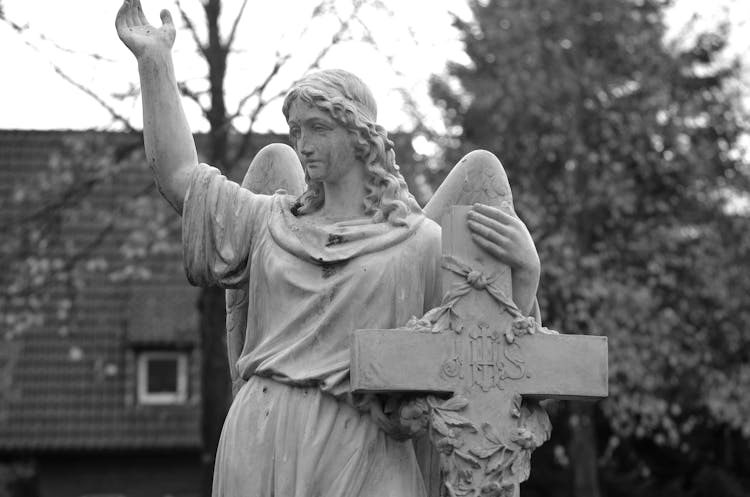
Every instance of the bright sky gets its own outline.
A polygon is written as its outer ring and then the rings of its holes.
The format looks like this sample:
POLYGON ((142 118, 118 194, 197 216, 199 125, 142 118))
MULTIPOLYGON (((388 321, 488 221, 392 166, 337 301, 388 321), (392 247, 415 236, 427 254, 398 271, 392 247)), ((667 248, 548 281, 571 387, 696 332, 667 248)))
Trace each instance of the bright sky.
MULTIPOLYGON (((54 65, 60 66, 74 80, 90 89, 107 102, 114 102, 110 95, 128 92, 138 82, 135 61, 117 38, 113 24, 120 2, 115 0, 1 0, 7 18, 30 28, 22 37, 0 22, 0 62, 4 75, 0 81, 0 128, 41 129, 80 129, 94 127, 110 129, 111 117, 98 103, 55 73, 54 65), (102 55, 105 60, 97 60, 84 54, 102 55)), ((437 122, 439 117, 427 94, 427 82, 430 74, 443 72, 447 60, 464 60, 457 34, 450 24, 450 11, 468 19, 470 13, 463 0, 381 0, 393 14, 370 10, 362 14, 380 50, 363 43, 346 43, 333 50, 321 63, 321 67, 340 67, 358 74, 371 86, 380 105, 379 121, 388 129, 410 128, 398 87, 406 90, 431 122, 437 122)), ((328 17, 311 24, 305 37, 298 37, 308 23, 312 9, 318 0, 250 0, 240 28, 236 46, 243 50, 230 61, 227 79, 227 97, 230 110, 247 90, 257 85, 273 64, 275 50, 294 54, 272 91, 282 91, 295 76, 299 75, 336 28, 328 17)), ((693 12, 699 12, 707 25, 726 18, 734 24, 732 50, 741 54, 750 53, 750 0, 720 0, 707 6, 705 0, 677 0, 677 8, 670 18, 673 26, 682 26, 693 12)), ((190 33, 180 29, 175 50, 176 68, 179 80, 187 80, 198 90, 206 68, 195 55, 190 33)), ((286 128, 278 101, 261 116, 258 130, 273 129, 284 133, 286 128)), ((159 9, 169 8, 180 27, 177 11, 171 0, 142 0, 146 14, 152 24, 159 25, 159 9)), ((140 126, 140 99, 131 99, 116 105, 117 111, 130 118, 135 126, 140 126)), ((185 104, 194 131, 206 130, 196 105, 185 104)), ((225 0, 225 18, 231 20, 241 4, 240 0, 225 0)), ((197 0, 182 0, 183 4, 195 18, 201 18, 197 0)))
MULTIPOLYGON (((109 114, 91 98, 56 74, 53 64, 62 68, 75 80, 111 102, 110 94, 127 92, 138 81, 135 60, 118 39, 114 27, 114 18, 120 4, 117 0, 1 0, 7 18, 18 24, 30 26, 23 38, 0 22, 0 67, 5 68, 0 97, 0 128, 71 128, 106 127, 111 121, 109 114), (96 60, 80 53, 101 54, 107 60, 96 60), (39 47, 40 52, 30 48, 24 41, 39 47), (75 52, 71 53, 56 48, 55 44, 75 52), (41 32, 48 40, 40 39, 41 32)), ((403 101, 395 88, 405 88, 427 112, 437 114, 430 104, 426 88, 430 74, 442 71, 448 56, 462 57, 460 44, 450 22, 449 9, 467 18, 469 12, 463 0, 416 0, 408 2, 385 0, 384 4, 395 14, 392 18, 384 12, 369 10, 363 13, 381 51, 365 43, 345 43, 332 50, 321 63, 321 67, 340 67, 358 74, 371 86, 380 105, 379 121, 390 130, 409 123, 401 108, 403 101), (393 56, 392 67, 386 60, 393 56)), ((300 40, 299 35, 309 22, 311 11, 318 1, 250 0, 239 30, 236 46, 244 51, 230 60, 227 78, 227 97, 230 110, 246 91, 257 85, 272 67, 276 50, 295 54, 272 90, 282 91, 303 71, 334 32, 337 25, 329 16, 309 25, 307 35, 300 40)), ((188 30, 179 30, 175 51, 175 62, 178 79, 200 84, 207 68, 194 53, 194 45, 188 30)), ((160 26, 159 10, 169 8, 178 27, 182 25, 172 0, 142 0, 149 22, 160 26)), ((285 131, 286 126, 278 104, 269 108, 259 123, 262 127, 285 131)), ((135 125, 140 126, 140 100, 132 100, 117 106, 118 112, 131 117, 135 125)), ((224 33, 241 3, 237 0, 226 0, 224 33)), ((193 130, 205 129, 195 105, 186 104, 193 130)), ((202 18, 197 0, 183 0, 182 4, 196 18, 202 18)))

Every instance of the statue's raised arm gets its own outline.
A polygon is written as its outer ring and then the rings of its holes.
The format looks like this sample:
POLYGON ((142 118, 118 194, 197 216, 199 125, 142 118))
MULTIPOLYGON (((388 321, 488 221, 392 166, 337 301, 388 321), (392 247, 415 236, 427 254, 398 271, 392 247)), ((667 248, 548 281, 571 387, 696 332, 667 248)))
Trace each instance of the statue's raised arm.
POLYGON ((194 142, 182 106, 175 76, 171 52, 175 37, 175 28, 170 14, 166 9, 161 12, 162 26, 157 28, 147 21, 139 0, 125 0, 117 15, 115 23, 118 35, 137 59, 142 93, 144 137, 147 159, 156 176, 157 184, 163 196, 181 214, 191 169, 197 164, 197 155, 194 142))

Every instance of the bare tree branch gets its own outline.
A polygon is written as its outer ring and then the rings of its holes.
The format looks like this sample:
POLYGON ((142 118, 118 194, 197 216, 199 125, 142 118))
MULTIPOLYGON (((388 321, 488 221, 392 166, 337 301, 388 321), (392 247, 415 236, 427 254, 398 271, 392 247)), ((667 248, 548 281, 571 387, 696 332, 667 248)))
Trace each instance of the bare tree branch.
MULTIPOLYGON (((276 53, 276 61, 270 72, 262 82, 240 99, 235 112, 228 117, 228 122, 242 115, 245 106, 249 100, 256 96, 260 96, 264 91, 283 66, 291 57, 292 53, 288 52, 282 55, 278 50, 276 53)), ((330 7, 330 0, 323 0, 313 9, 312 18, 316 17, 325 12, 326 7, 330 7)), ((310 24, 308 23, 300 33, 298 37, 298 41, 302 39, 308 31, 310 24)), ((228 44, 227 49, 231 49, 228 44)))
MULTIPOLYGON (((82 55, 88 57, 97 61, 114 63, 116 61, 94 52, 85 52, 68 48, 59 44, 52 39, 48 37, 43 33, 39 32, 33 32, 33 35, 45 42, 50 44, 56 49, 62 52, 75 55, 82 55)), ((0 20, 4 21, 8 25, 19 34, 23 35, 31 30, 29 25, 20 25, 8 19, 4 16, 0 16, 0 20)), ((27 46, 30 43, 26 42, 27 46)))
POLYGON ((282 97, 286 94, 286 91, 284 90, 266 99, 261 98, 249 117, 249 123, 247 127, 247 130, 243 135, 239 145, 233 157, 233 163, 238 162, 246 153, 252 141, 253 131, 259 115, 262 110, 270 103, 282 97))
MULTIPOLYGON (((396 20, 397 17, 393 10, 388 7, 382 0, 364 0, 368 3, 371 4, 374 8, 382 11, 386 13, 392 20, 396 20)), ((407 24, 406 28, 412 41, 418 42, 418 38, 412 26, 407 24)))
MULTIPOLYGON (((130 123, 129 119, 118 112, 100 97, 92 90, 77 81, 63 70, 59 65, 51 61, 41 50, 41 49, 29 41, 21 37, 23 43, 46 59, 53 69, 60 77, 92 98, 104 108, 110 114, 114 121, 123 124, 128 131, 137 132, 136 128, 130 123)), ((22 35, 27 29, 27 27, 21 26, 3 17, 1 19, 11 26, 15 30, 22 35)))
POLYGON ((116 92, 111 92, 110 95, 113 99, 121 101, 128 99, 137 97, 140 92, 140 87, 134 83, 130 82, 127 90, 116 92))
POLYGON ((335 46, 339 44, 343 41, 348 41, 352 39, 344 37, 350 28, 353 21, 359 20, 359 12, 364 4, 365 2, 361 0, 357 0, 353 2, 354 7, 352 11, 346 19, 343 19, 337 15, 340 22, 339 29, 332 35, 331 40, 318 54, 314 60, 309 65, 305 72, 318 68, 321 61, 330 51, 335 46))
POLYGON ((197 104, 201 111, 202 115, 206 118, 208 118, 208 110, 205 106, 201 101, 200 97, 209 93, 205 91, 197 92, 193 91, 189 88, 185 82, 178 82, 178 88, 181 94, 185 96, 197 104))
MULTIPOLYGON (((425 123, 426 119, 424 114, 419 108, 418 104, 409 91, 402 87, 396 89, 403 101, 404 110, 410 116, 415 127, 414 131, 420 133, 433 140, 438 138, 438 133, 426 126, 425 123)), ((406 77, 402 71, 397 68, 393 55, 385 53, 382 51, 373 33, 369 27, 361 18, 357 17, 355 20, 365 32, 365 39, 386 61, 389 66, 396 76, 403 79, 406 77)), ((370 0, 369 3, 374 7, 385 12, 390 18, 395 19, 395 15, 393 11, 386 6, 381 0, 370 0)), ((419 43, 419 40, 411 26, 407 26, 407 31, 412 42, 419 43)))
MULTIPOLYGON (((95 187, 107 179, 108 175, 99 174, 76 183, 61 194, 32 211, 25 214, 21 217, 14 218, 9 220, 10 225, 0 224, 0 231, 5 231, 9 229, 11 225, 17 226, 21 224, 29 223, 33 223, 37 224, 44 221, 44 219, 52 217, 54 213, 66 208, 73 206, 82 199, 89 195, 95 187)), ((121 170, 121 161, 135 150, 143 147, 142 140, 127 146, 121 153, 122 155, 120 159, 113 157, 113 166, 110 167, 109 174, 115 174, 121 170)), ((0 208, 5 208, 8 204, 0 203, 0 208)), ((132 198, 137 198, 144 193, 138 193, 132 198)))
MULTIPOLYGON (((276 61, 265 79, 258 85, 240 99, 236 108, 235 112, 228 116, 227 122, 230 123, 234 119, 240 116, 244 111, 245 105, 254 97, 259 97, 259 103, 256 107, 263 107, 271 101, 275 100, 279 96, 274 96, 269 99, 265 100, 261 98, 264 91, 277 75, 286 62, 292 57, 292 53, 288 52, 282 55, 278 50, 276 53, 276 61)), ((312 11, 311 18, 315 18, 328 12, 333 8, 333 3, 329 0, 322 0, 312 11)), ((317 56, 314 63, 310 65, 306 71, 319 66, 319 62, 325 54, 317 56)), ((301 41, 310 28, 310 22, 302 30, 297 38, 301 41)), ((359 7, 360 1, 356 4, 354 16, 359 7)), ((344 20, 339 17, 340 22, 344 25, 344 20)), ((257 110, 252 113, 257 115, 257 110)), ((343 30, 339 28, 339 34, 343 30)), ((226 49, 230 50, 229 44, 226 49)), ((345 32, 346 27, 342 28, 345 32)), ((235 19, 235 27, 237 23, 235 19)))
POLYGON ((245 8, 247 4, 247 0, 243 0, 243 2, 239 11, 233 22, 229 35, 225 44, 225 49, 229 50, 233 44, 235 39, 238 26, 241 19, 243 15, 245 8))
MULTIPOLYGON (((233 157, 233 162, 239 161, 246 153, 252 140, 254 126, 261 112, 268 104, 286 95, 286 89, 266 98, 262 95, 283 66, 291 57, 291 53, 280 55, 277 51, 277 59, 273 67, 262 83, 255 88, 241 99, 236 110, 226 122, 230 122, 241 115, 247 102, 253 97, 257 97, 258 101, 249 117, 249 124, 233 157)), ((335 46, 352 38, 346 38, 346 33, 350 29, 352 22, 359 19, 358 14, 365 2, 361 1, 354 2, 354 8, 346 19, 337 16, 340 22, 338 30, 333 34, 329 43, 319 51, 315 58, 309 63, 304 73, 308 72, 319 67, 321 61, 330 51, 335 46)), ((324 0, 314 9, 313 16, 320 15, 331 2, 324 0)), ((307 31, 306 27, 300 37, 307 31)), ((300 80, 293 81, 292 86, 300 80)))
MULTIPOLYGON (((87 242, 84 247, 66 256, 65 263, 59 268, 49 270, 43 279, 37 284, 27 281, 25 286, 11 293, 7 292, 7 288, 0 292, 0 298, 7 301, 11 298, 20 297, 27 297, 37 292, 46 286, 50 280, 59 274, 67 273, 73 270, 79 262, 93 253, 117 227, 117 216, 122 214, 124 203, 119 206, 119 207, 108 222, 97 232, 93 239, 87 242)), ((156 188, 155 182, 150 181, 145 187, 133 194, 129 199, 136 200, 152 193, 156 188)), ((13 254, 4 254, 3 263, 11 260, 13 254)))
POLYGON ((175 0, 175 4, 180 14, 181 18, 191 35, 199 51, 204 57, 208 58, 207 47, 201 40, 196 27, 182 6, 180 0, 175 0))
MULTIPOLYGON (((136 128, 130 123, 129 119, 118 112, 92 90, 74 79, 69 75, 58 65, 45 56, 40 49, 24 38, 23 42, 30 48, 44 57, 58 75, 63 79, 95 100, 98 103, 109 113, 115 122, 120 122, 128 131, 137 132, 136 128)), ((17 25, 10 23, 15 28, 17 25)))
POLYGON ((62 78, 89 96, 102 106, 112 117, 114 120, 119 122, 125 126, 128 132, 137 132, 137 130, 130 122, 127 118, 118 112, 104 100, 100 97, 91 89, 76 81, 70 76, 60 67, 51 62, 50 63, 57 74, 62 78))
MULTIPOLYGON (((51 202, 46 203, 37 209, 19 218, 8 220, 11 226, 32 222, 39 223, 44 223, 44 220, 51 218, 53 214, 75 202, 77 200, 89 194, 92 188, 100 182, 101 178, 90 178, 85 181, 77 184, 63 193, 60 197, 51 202)), ((9 225, 4 225, 3 230, 10 229, 9 225)))
POLYGON ((276 54, 276 60, 271 70, 263 81, 247 94, 240 99, 237 106, 237 110, 228 117, 228 122, 238 117, 242 114, 244 107, 250 99, 256 96, 261 96, 267 87, 283 66, 291 57, 290 53, 282 55, 278 52, 276 54))

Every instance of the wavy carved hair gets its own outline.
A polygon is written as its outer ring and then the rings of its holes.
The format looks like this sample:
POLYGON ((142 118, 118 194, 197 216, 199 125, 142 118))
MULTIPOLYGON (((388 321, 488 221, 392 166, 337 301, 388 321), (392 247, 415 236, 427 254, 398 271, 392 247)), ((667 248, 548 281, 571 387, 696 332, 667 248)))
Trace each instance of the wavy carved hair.
MULTIPOLYGON (((395 162, 394 146, 383 127, 376 124, 377 108, 375 100, 369 88, 356 76, 345 70, 322 70, 307 76, 294 85, 285 98, 282 109, 285 117, 288 121, 291 105, 298 99, 329 114, 333 119, 356 137, 355 156, 365 164, 368 174, 363 201, 366 214, 372 216, 374 222, 386 221, 394 225, 401 225, 405 223, 404 219, 410 211, 419 210, 417 202, 409 192, 406 183, 395 162)), ((308 188, 296 201, 293 207, 294 214, 305 214, 319 210, 324 204, 324 191, 322 182, 312 181, 306 171, 305 178, 308 188)), ((295 147, 294 139, 290 137, 295 147)))

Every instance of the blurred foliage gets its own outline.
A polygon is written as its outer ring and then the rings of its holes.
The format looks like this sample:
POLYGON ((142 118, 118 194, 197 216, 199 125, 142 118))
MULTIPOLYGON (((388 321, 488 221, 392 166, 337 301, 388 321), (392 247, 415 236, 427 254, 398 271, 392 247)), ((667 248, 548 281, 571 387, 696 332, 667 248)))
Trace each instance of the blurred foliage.
MULTIPOLYGON (((446 139, 446 162, 453 163, 468 150, 485 147, 502 159, 515 192, 517 209, 533 233, 543 266, 539 297, 546 325, 566 332, 607 335, 610 343, 610 397, 599 405, 600 466, 604 489, 611 495, 629 494, 636 489, 644 495, 709 495, 748 494, 750 486, 738 476, 750 469, 750 306, 746 305, 750 287, 750 221, 747 208, 750 167, 738 145, 747 124, 735 87, 739 64, 723 56, 728 31, 722 27, 713 32, 691 33, 688 28, 678 40, 665 42, 664 12, 670 2, 655 0, 578 0, 574 1, 472 0, 473 21, 456 18, 470 63, 449 65, 446 75, 433 77, 430 93, 442 110, 451 136, 446 139)), ((446 171, 434 171, 432 180, 437 183, 446 171)))
POLYGON ((179 261, 179 218, 159 197, 143 154, 142 139, 137 134, 81 133, 59 133, 59 143, 40 140, 40 146, 50 146, 48 162, 34 165, 14 175, 14 184, 7 189, 12 194, 0 199, 0 227, 5 235, 0 242, 0 260, 5 269, 0 275, 0 321, 3 325, 0 340, 9 340, 33 327, 55 326, 61 336, 68 336, 78 298, 92 278, 104 277, 116 282, 128 279, 142 279, 151 277, 151 266, 147 260, 161 254, 169 254, 179 261))

